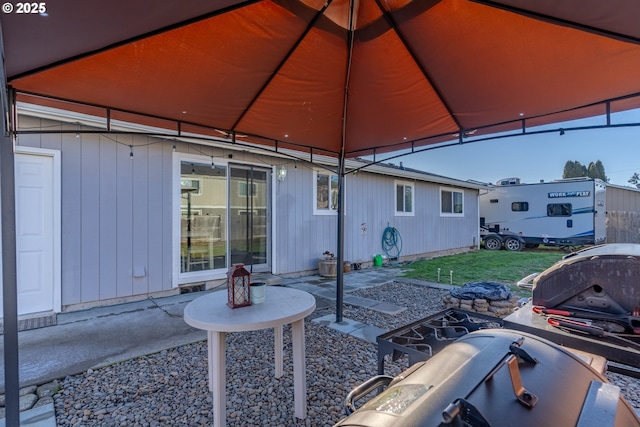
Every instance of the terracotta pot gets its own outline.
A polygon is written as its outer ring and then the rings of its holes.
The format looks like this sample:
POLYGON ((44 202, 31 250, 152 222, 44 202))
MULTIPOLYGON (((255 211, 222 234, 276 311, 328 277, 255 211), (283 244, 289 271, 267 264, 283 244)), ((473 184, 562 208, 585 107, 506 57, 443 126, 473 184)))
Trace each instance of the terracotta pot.
POLYGON ((346 273, 350 272, 352 268, 351 262, 349 261, 344 261, 343 266, 343 272, 346 273))

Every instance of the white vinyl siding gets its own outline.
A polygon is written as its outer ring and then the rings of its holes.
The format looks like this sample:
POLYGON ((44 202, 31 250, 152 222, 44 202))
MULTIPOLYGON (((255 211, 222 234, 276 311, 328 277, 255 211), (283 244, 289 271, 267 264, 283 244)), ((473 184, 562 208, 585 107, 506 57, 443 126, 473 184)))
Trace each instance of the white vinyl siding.
MULTIPOLYGON (((119 135, 117 139, 97 134, 44 134, 23 134, 18 137, 18 146, 59 151, 64 162, 61 172, 61 303, 64 310, 110 300, 172 292, 179 283, 180 229, 180 159, 202 163, 210 168, 212 151, 187 142, 163 140, 141 135, 119 135)), ((349 175, 344 187, 344 260, 369 264, 381 250, 380 240, 387 226, 396 227, 402 239, 402 258, 406 259, 467 250, 478 243, 478 190, 363 170, 349 175), (441 188, 455 191, 463 197, 463 215, 441 215, 441 188), (411 206, 403 205, 413 215, 396 215, 397 183, 410 184, 411 206)), ((313 165, 290 168, 285 181, 279 181, 271 174, 273 217, 272 232, 272 274, 313 273, 318 267, 318 259, 326 249, 336 254, 338 225, 337 200, 330 202, 330 194, 337 194, 337 174, 313 165), (317 174, 327 177, 325 209, 317 209, 317 174)), ((233 164, 262 166, 276 163, 281 160, 253 153, 239 151, 233 153, 233 164)), ((65 124, 21 115, 20 126, 33 129, 68 128, 65 124)), ((241 185, 229 189, 229 195, 254 196, 254 187, 241 185)), ((227 155, 215 159, 215 166, 228 164, 227 155)), ((221 271, 206 278, 225 279, 225 269, 221 271)), ((183 179, 195 179, 200 177, 186 174, 183 179)), ((192 215, 202 213, 192 205, 192 215)), ((202 179, 200 191, 206 183, 202 179)))

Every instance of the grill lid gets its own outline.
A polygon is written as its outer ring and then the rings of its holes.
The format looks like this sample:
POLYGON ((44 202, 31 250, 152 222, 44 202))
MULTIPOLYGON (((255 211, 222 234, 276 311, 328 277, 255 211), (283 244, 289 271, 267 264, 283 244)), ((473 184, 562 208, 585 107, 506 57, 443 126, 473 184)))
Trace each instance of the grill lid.
POLYGON ((517 425, 521 427, 545 425, 580 426, 593 426, 594 412, 599 426, 625 427, 640 426, 640 421, 631 407, 619 394, 619 388, 613 385, 576 355, 563 348, 530 334, 504 329, 492 329, 472 332, 462 337, 422 364, 411 368, 391 381, 388 388, 355 412, 340 422, 336 426, 488 426, 496 427, 517 425), (597 402, 599 406, 594 410, 594 401, 607 397, 597 402))
MULTIPOLYGON (((549 308, 607 314, 617 316, 637 316, 640 312, 640 244, 607 244, 569 255, 536 277, 533 284, 532 295, 533 305, 549 308)), ((628 321, 628 326, 633 326, 628 321)))

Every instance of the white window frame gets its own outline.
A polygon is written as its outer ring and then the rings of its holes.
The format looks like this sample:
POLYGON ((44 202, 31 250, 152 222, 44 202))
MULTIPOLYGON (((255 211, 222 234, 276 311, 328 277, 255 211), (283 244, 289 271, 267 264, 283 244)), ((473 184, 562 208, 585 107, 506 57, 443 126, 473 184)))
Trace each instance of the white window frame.
POLYGON ((238 186, 237 191, 239 197, 251 197, 255 198, 256 196, 256 184, 252 184, 251 186, 248 185, 244 182, 240 182, 238 186))
MULTIPOLYGON (((172 239, 172 264, 173 268, 172 281, 173 287, 175 288, 183 284, 220 279, 226 277, 226 273, 225 269, 195 271, 193 272, 180 272, 180 223, 182 207, 180 202, 181 190, 181 162, 190 162, 202 164, 211 164, 211 157, 179 152, 174 152, 172 158, 173 165, 172 176, 172 185, 173 191, 172 202, 173 222, 172 239)), ((227 169, 227 174, 229 166, 226 159, 220 159, 216 158, 216 165, 224 165, 227 169)), ((228 200, 228 194, 225 194, 225 200, 228 200)), ((225 186, 225 191, 228 191, 228 186, 225 186)))
MULTIPOLYGON (((465 217, 464 196, 465 195, 464 190, 456 188, 448 187, 440 187, 439 192, 440 208, 439 206, 440 217, 465 217), (443 197, 443 192, 447 192, 452 193, 452 203, 453 201, 453 194, 457 193, 461 194, 462 208, 462 213, 450 212, 443 212, 443 203, 442 205, 443 200, 442 195, 443 197)), ((453 206, 451 206, 451 207, 453 211, 453 206)))
MULTIPOLYGON (((329 181, 331 182, 331 176, 338 176, 338 174, 322 169, 317 169, 313 171, 313 197, 312 201, 313 205, 313 215, 337 215, 337 209, 331 209, 330 207, 327 209, 318 209, 317 206, 317 180, 318 174, 324 175, 328 175, 330 177, 329 181)), ((343 192, 345 191, 346 185, 346 179, 343 179, 343 192)), ((343 212, 346 212, 345 208, 346 202, 343 205, 343 212)), ((344 199, 346 200, 346 196, 344 199)))
MULTIPOLYGON (((197 187, 193 187, 196 188, 198 189, 190 194, 194 195, 200 196, 198 195, 202 195, 202 180, 199 178, 186 178, 180 180, 182 186, 183 182, 184 181, 188 181, 191 183, 198 183, 197 187)), ((197 162, 200 163, 202 162, 197 162)))
POLYGON ((395 216, 415 216, 415 198, 416 200, 415 191, 415 184, 414 182, 398 180, 394 180, 394 200, 393 198, 395 216), (398 211, 397 207, 398 193, 398 186, 402 186, 403 190, 403 202, 404 200, 404 187, 411 187, 411 211, 398 211))

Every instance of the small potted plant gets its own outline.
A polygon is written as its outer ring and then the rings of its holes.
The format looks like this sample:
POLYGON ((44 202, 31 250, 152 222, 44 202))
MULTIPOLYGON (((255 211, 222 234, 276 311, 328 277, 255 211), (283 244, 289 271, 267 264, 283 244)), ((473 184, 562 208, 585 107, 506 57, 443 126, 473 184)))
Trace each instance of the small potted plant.
POLYGON ((322 256, 319 260, 319 264, 318 269, 319 275, 325 277, 337 277, 337 260, 334 255, 334 254, 327 250, 327 251, 323 252, 322 256))

